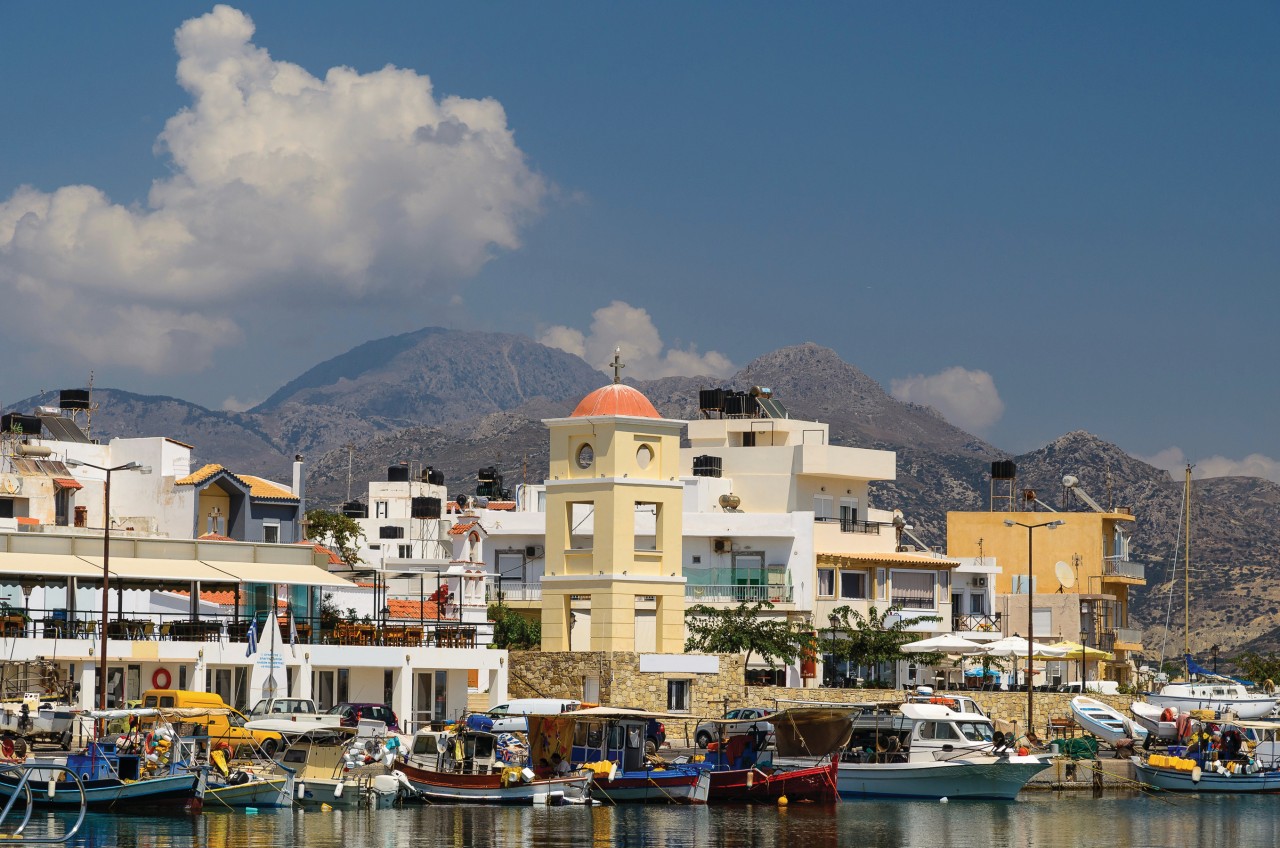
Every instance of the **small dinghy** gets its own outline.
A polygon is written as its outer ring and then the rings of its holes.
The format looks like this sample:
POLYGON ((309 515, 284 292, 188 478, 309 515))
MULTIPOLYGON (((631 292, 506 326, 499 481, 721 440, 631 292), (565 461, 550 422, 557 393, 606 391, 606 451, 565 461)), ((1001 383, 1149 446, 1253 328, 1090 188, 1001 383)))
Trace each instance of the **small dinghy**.
POLYGON ((1087 731, 1102 740, 1113 745, 1123 739, 1145 740, 1148 731, 1103 702, 1086 696, 1077 696, 1071 700, 1071 709, 1077 723, 1087 731))
POLYGON ((1139 725, 1145 728, 1158 739, 1169 741, 1178 739, 1179 735, 1177 730, 1179 711, 1175 708, 1158 706, 1139 701, 1131 703, 1130 709, 1139 725))

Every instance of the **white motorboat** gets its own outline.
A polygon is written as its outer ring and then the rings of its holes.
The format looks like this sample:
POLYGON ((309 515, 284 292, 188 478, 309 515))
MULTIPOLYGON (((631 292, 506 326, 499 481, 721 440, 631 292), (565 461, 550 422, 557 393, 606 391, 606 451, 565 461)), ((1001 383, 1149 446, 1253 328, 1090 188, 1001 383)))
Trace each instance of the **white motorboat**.
MULTIPOLYGON (((837 773, 837 788, 841 797, 898 797, 944 799, 1013 799, 1029 780, 1050 765, 1045 757, 1009 752, 1004 736, 995 731, 991 719, 978 714, 958 712, 943 704, 905 703, 891 713, 868 709, 854 717, 853 741, 840 760, 837 773)), ((775 757, 775 765, 784 762, 775 757)))
POLYGON ((1169 741, 1176 740, 1179 734, 1177 728, 1179 713, 1177 709, 1170 707, 1160 707, 1141 701, 1136 701, 1130 704, 1130 710, 1136 721, 1157 739, 1169 741))
POLYGON ((1125 739, 1144 741, 1148 733, 1147 729, 1101 701, 1087 696, 1073 697, 1070 703, 1071 709, 1077 723, 1088 732, 1102 740, 1113 745, 1125 739))
POLYGON ((1167 684, 1157 693, 1150 693, 1145 696, 1147 703, 1162 709, 1169 707, 1184 713, 1198 708, 1211 710, 1220 715, 1233 712, 1240 720, 1256 720, 1270 716, 1277 706, 1277 696, 1260 693, 1251 693, 1243 684, 1224 678, 1219 678, 1200 682, 1167 684))

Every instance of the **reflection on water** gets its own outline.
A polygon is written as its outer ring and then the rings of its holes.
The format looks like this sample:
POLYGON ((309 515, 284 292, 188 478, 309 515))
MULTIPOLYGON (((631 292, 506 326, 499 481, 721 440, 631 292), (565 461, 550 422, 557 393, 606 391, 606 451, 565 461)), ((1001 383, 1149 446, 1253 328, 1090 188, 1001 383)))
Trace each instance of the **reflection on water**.
MULTIPOLYGON (((412 806, 401 809, 341 811, 262 810, 255 814, 214 810, 194 817, 116 816, 90 813, 74 845, 107 848, 189 848, 194 845, 233 848, 428 848, 432 846, 516 848, 741 848, 869 846, 1064 848, 1101 845, 1134 848, 1149 846, 1270 846, 1280 844, 1280 820, 1273 797, 1111 796, 1095 800, 1085 795, 1032 793, 1015 802, 902 802, 848 801, 832 807, 636 807, 493 808, 453 806, 412 806)), ((29 829, 32 836, 61 832, 71 821, 65 814, 38 814, 29 829)))

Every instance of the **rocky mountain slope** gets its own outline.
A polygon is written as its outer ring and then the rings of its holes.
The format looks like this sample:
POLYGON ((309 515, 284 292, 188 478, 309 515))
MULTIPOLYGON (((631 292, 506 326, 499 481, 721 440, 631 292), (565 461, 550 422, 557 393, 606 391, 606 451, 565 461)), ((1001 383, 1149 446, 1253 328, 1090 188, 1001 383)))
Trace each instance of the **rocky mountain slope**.
MULTIPOLYGON (((547 467, 546 431, 540 419, 568 414, 581 396, 608 381, 608 376, 575 357, 517 336, 428 329, 363 345, 310 370, 247 414, 217 412, 173 398, 144 396, 112 389, 96 390, 95 435, 165 435, 196 445, 197 462, 216 461, 239 469, 287 480, 288 462, 296 452, 308 453, 311 502, 334 506, 347 498, 349 471, 353 496, 362 496, 370 479, 383 479, 387 466, 404 460, 443 469, 452 492, 471 492, 478 468, 496 464, 509 484, 544 479, 547 467)), ((698 388, 769 386, 794 417, 828 422, 833 444, 896 450, 898 479, 874 486, 873 504, 903 509, 926 544, 943 544, 947 510, 988 508, 989 462, 1008 457, 997 448, 947 423, 931 409, 894 400, 880 385, 827 348, 805 343, 764 354, 726 381, 684 376, 634 383, 667 418, 695 418, 698 388)), ((1280 510, 1280 486, 1253 477, 1195 481, 1192 498, 1193 645, 1274 649, 1280 646, 1280 537, 1274 517, 1280 510)), ((1182 482, 1087 433, 1075 430, 1016 460, 1019 470, 1018 488, 1036 488, 1040 499, 1059 509, 1065 497, 1060 480, 1068 472, 1103 506, 1127 506, 1134 510, 1133 556, 1147 563, 1148 588, 1134 593, 1133 616, 1148 627, 1147 647, 1157 652, 1163 640, 1171 654, 1180 651, 1182 587, 1182 482), (1162 628, 1171 597, 1174 611, 1167 641, 1162 628)), ((52 393, 13 404, 19 412, 57 401, 52 393)))

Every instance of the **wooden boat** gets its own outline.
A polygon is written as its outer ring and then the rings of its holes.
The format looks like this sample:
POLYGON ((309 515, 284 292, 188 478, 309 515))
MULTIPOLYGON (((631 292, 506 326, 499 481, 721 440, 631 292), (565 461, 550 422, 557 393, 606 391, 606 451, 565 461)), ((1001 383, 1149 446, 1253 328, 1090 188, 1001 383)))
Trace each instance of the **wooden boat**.
POLYGON ((503 752, 498 743, 499 735, 461 725, 445 731, 420 730, 416 733, 395 767, 415 793, 425 801, 505 805, 555 805, 563 803, 590 803, 592 779, 590 774, 574 774, 567 776, 535 775, 522 755, 517 759, 503 759, 503 752))
MULTIPOLYGON (((175 763, 148 775, 147 758, 143 753, 121 753, 114 741, 94 741, 82 752, 68 755, 64 761, 37 765, 31 780, 45 789, 32 795, 34 805, 41 808, 78 808, 81 802, 81 793, 76 781, 67 777, 67 771, 77 775, 83 788, 85 802, 90 810, 146 812, 176 811, 200 812, 203 802, 205 780, 203 772, 193 772, 175 763), (48 782, 53 781, 53 792, 48 791, 48 782)), ((18 780, 10 774, 0 774, 0 797, 11 797, 18 780)))
POLYGON ((1146 728, 1126 717, 1105 703, 1087 696, 1078 696, 1071 699, 1070 706, 1077 723, 1084 729, 1100 739, 1113 745, 1123 739, 1145 740, 1148 732, 1146 728))
MULTIPOLYGON (((770 714, 778 763, 766 753, 762 757, 755 749, 756 740, 749 734, 740 734, 721 741, 716 750, 707 754, 706 761, 712 773, 708 803, 775 803, 784 796, 791 802, 831 803, 840 800, 837 786, 838 766, 836 755, 849 741, 852 725, 850 709, 818 707, 798 707, 770 714)), ((720 728, 733 727, 728 720, 716 720, 720 728)))
POLYGON ((1233 731, 1241 738, 1256 740, 1250 749, 1247 744, 1240 744, 1238 751, 1230 747, 1207 751, 1181 750, 1179 755, 1154 754, 1132 758, 1138 780, 1165 791, 1201 793, 1259 793, 1280 791, 1280 723, 1239 721, 1220 725, 1224 740, 1233 731))
POLYGON ((569 761, 574 768, 587 768, 593 773, 592 796, 613 803, 648 803, 703 804, 708 800, 711 779, 708 769, 691 764, 663 764, 647 762, 645 752, 646 729, 650 718, 668 718, 664 715, 612 707, 597 707, 551 716, 529 716, 530 760, 535 763, 553 762, 556 757, 569 761))
MULTIPOLYGON (((227 748, 217 747, 209 755, 210 764, 205 795, 205 804, 213 808, 278 807, 291 807, 296 792, 295 773, 264 756, 254 762, 229 761, 227 748)), ((196 741, 183 739, 184 747, 196 741)))
POLYGON ((1050 766, 1044 757, 1011 753, 1002 734, 994 730, 992 720, 985 716, 954 711, 945 705, 905 703, 892 712, 869 707, 854 715, 852 741, 838 762, 837 787, 841 797, 898 797, 1012 800, 1031 778, 1050 766))
POLYGON ((279 727, 266 728, 284 734, 286 745, 277 755, 276 762, 295 773, 295 801, 305 807, 357 808, 362 806, 387 807, 399 796, 400 783, 384 760, 377 759, 367 763, 365 744, 369 746, 367 753, 381 750, 371 737, 361 739, 356 728, 313 727, 301 729, 294 723, 292 736, 286 726, 292 722, 281 721, 279 727), (355 741, 362 753, 360 764, 353 762, 350 747, 355 741))

